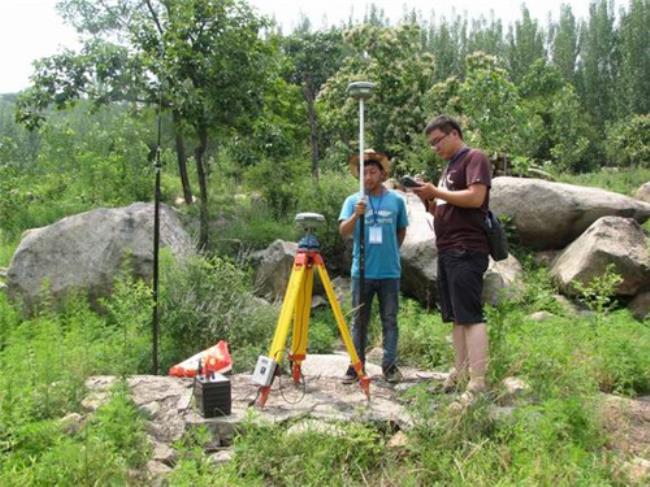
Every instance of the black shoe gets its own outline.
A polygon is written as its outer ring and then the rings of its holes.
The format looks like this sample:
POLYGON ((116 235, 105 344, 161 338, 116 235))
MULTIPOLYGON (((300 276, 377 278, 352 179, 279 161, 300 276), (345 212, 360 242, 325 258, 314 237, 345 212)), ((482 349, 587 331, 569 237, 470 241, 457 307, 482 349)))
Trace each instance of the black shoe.
POLYGON ((357 374, 355 370, 352 366, 349 366, 346 372, 341 381, 344 384, 352 384, 356 382, 357 380, 357 374))
POLYGON ((387 382, 392 384, 399 383, 403 378, 403 377, 397 366, 393 365, 383 370, 383 374, 384 378, 387 382))

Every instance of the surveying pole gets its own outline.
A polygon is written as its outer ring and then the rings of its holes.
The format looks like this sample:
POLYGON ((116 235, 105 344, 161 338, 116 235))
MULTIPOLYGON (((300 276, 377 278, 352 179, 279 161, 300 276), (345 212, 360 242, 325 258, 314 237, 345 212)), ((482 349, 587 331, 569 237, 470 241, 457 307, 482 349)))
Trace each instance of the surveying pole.
MULTIPOLYGON (((349 84, 347 88, 348 95, 359 101, 359 184, 360 200, 365 199, 364 172, 364 101, 370 97, 375 86, 373 83, 366 81, 357 81, 349 84)), ((359 221, 360 228, 359 251, 359 314, 364 310, 365 302, 365 214, 359 221)), ((364 327, 361 331, 361 343, 365 343, 367 331, 364 327)))

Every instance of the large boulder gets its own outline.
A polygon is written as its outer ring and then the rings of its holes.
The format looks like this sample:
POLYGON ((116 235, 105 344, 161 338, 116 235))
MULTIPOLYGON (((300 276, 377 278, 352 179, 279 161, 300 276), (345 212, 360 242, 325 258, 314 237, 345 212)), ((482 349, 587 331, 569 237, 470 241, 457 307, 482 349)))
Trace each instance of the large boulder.
POLYGON ((650 284, 650 258, 645 235, 638 223, 632 219, 616 217, 603 217, 592 224, 585 232, 562 252, 554 262, 551 273, 564 293, 571 294, 576 293, 573 284, 577 281, 586 285, 595 278, 604 274, 608 265, 613 264, 617 273, 623 278, 616 290, 617 295, 633 296, 650 284))
POLYGON ((628 305, 629 310, 630 310, 635 318, 639 320, 644 320, 650 313, 650 291, 645 291, 635 296, 628 305))
POLYGON ((630 197, 596 188, 544 181, 537 179, 528 179, 509 177, 493 178, 490 205, 497 215, 506 215, 511 218, 522 244, 535 249, 558 249, 567 245, 584 232, 593 222, 604 216, 618 216, 633 219, 642 224, 650 215, 650 204, 638 200, 630 197))
POLYGON ((635 198, 647 203, 650 203, 650 182, 646 182, 638 188, 635 194, 635 198))
MULTIPOLYGON (((118 274, 126 269, 138 278, 150 279, 153 271, 153 228, 154 206, 149 203, 135 203, 127 207, 111 209, 97 209, 65 218, 48 226, 26 231, 11 261, 7 274, 8 295, 12 298, 23 302, 28 313, 40 300, 44 286, 55 301, 59 301, 73 292, 81 292, 88 295, 93 303, 97 298, 108 295, 118 274)), ((161 204, 160 223, 160 246, 169 247, 175 256, 185 256, 192 252, 192 244, 175 211, 161 204)))
POLYGON ((298 244, 294 242, 289 242, 278 239, 265 249, 257 253, 254 257, 256 264, 255 287, 255 294, 272 301, 284 298, 290 275, 293 267, 294 259, 298 249, 298 244))
POLYGON ((404 196, 406 200, 409 223, 405 239, 400 249, 402 270, 401 289, 404 294, 417 300, 428 308, 438 300, 437 283, 437 254, 432 215, 426 211, 420 199, 412 193, 406 193, 404 196))

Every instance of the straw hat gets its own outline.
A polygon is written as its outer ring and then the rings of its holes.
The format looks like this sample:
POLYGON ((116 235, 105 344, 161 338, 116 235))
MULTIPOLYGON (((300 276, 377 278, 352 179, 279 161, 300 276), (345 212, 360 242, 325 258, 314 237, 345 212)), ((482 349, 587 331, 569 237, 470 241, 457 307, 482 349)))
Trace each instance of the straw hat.
MULTIPOLYGON (((373 149, 369 148, 364 151, 364 163, 371 161, 375 161, 379 163, 383 169, 386 175, 388 175, 390 170, 390 163, 388 158, 384 153, 377 152, 373 149)), ((359 155, 357 154, 350 157, 349 162, 350 172, 355 178, 359 178, 359 155)))

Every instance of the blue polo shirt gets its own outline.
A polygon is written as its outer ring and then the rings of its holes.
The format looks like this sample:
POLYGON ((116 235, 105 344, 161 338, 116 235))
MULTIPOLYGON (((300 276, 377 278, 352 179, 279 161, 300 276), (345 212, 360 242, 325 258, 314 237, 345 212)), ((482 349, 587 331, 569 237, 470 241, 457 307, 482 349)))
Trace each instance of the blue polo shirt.
MULTIPOLYGON (((405 200, 398 194, 391 190, 384 189, 383 193, 379 196, 367 195, 369 201, 366 206, 365 221, 365 279, 377 279, 400 278, 401 274, 399 247, 397 236, 397 231, 406 228, 408 224, 405 200), (381 227, 381 244, 370 244, 370 236, 371 226, 381 227)), ((359 278, 360 225, 358 220, 354 231, 353 260, 351 274, 353 278, 359 278)), ((360 193, 355 193, 347 198, 344 203, 339 218, 339 222, 350 218, 360 197, 360 193)))

